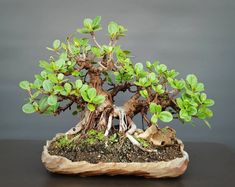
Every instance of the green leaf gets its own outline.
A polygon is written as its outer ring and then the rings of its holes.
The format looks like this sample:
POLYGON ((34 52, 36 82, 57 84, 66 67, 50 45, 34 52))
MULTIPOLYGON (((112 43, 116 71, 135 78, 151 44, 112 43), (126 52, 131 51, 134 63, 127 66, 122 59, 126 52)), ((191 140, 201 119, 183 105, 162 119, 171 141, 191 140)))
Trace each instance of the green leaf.
POLYGON ((185 87, 185 83, 184 80, 178 80, 176 86, 178 87, 176 88, 180 90, 183 89, 185 87))
POLYGON ((48 106, 47 100, 48 98, 48 96, 44 96, 40 99, 39 104, 39 110, 42 112, 46 110, 48 106))
POLYGON ((114 22, 109 22, 108 27, 108 31, 111 36, 116 35, 119 30, 118 24, 114 22))
POLYGON ((158 84, 155 88, 154 86, 154 89, 158 94, 162 94, 166 91, 163 89, 163 86, 159 84, 159 86, 158 84))
POLYGON ((80 40, 78 38, 74 37, 73 40, 73 41, 76 47, 77 45, 79 48, 80 44, 80 40))
POLYGON ((150 71, 152 69, 152 65, 150 61, 146 61, 146 66, 150 71))
POLYGON ((30 90, 30 83, 27 81, 21 81, 19 84, 20 88, 24 89, 25 90, 30 90))
POLYGON ((76 77, 80 75, 80 72, 77 70, 76 70, 72 72, 72 74, 75 78, 76 77))
POLYGON ((91 32, 91 30, 86 28, 80 28, 82 29, 77 29, 77 32, 81 33, 86 34, 91 32))
MULTIPOLYGON (((158 64, 160 65, 156 65, 155 68, 156 72, 160 74, 165 73, 163 72, 167 71, 167 66, 164 64, 158 64)), ((159 61, 155 62, 158 63, 158 62, 159 61)))
POLYGON ((179 114, 181 119, 185 120, 187 122, 191 121, 191 116, 189 116, 187 111, 183 109, 181 109, 179 114))
POLYGON ((88 103, 87 106, 87 107, 92 113, 95 109, 95 105, 88 103))
POLYGON ((70 93, 72 89, 72 88, 71 84, 67 83, 65 83, 64 86, 65 91, 68 93, 70 93))
POLYGON ((58 80, 56 75, 54 74, 48 74, 48 78, 51 82, 56 83, 58 83, 58 80))
POLYGON ((184 119, 184 118, 189 116, 187 111, 183 109, 181 109, 179 115, 180 113, 180 118, 184 119))
POLYGON ((56 39, 58 40, 54 40, 53 44, 53 48, 56 49, 58 49, 60 46, 60 40, 56 39))
POLYGON ((64 91, 64 88, 61 86, 57 85, 53 87, 54 91, 55 94, 60 93, 62 92, 60 91, 64 91))
POLYGON ((34 82, 34 86, 39 89, 42 85, 43 81, 38 79, 37 78, 34 82))
POLYGON ((88 89, 88 85, 87 84, 83 84, 81 88, 80 87, 80 92, 86 91, 88 89))
POLYGON ((198 83, 196 86, 195 91, 198 92, 204 91, 204 84, 202 83, 198 83))
POLYGON ((103 53, 102 49, 101 49, 97 47, 93 46, 91 49, 92 53, 97 57, 101 57, 102 53, 103 53))
POLYGON ((207 99, 207 95, 204 93, 203 92, 200 96, 200 100, 202 103, 207 99))
POLYGON ((135 70, 138 75, 142 70, 143 72, 143 64, 141 63, 136 63, 135 66, 135 70))
POLYGON ((187 81, 191 86, 192 87, 196 87, 198 81, 196 76, 194 74, 191 74, 187 75, 186 79, 187 81))
POLYGON ((94 88, 90 88, 87 90, 87 94, 90 100, 92 100, 96 95, 96 89, 94 88))
POLYGON ((45 79, 47 78, 47 73, 44 69, 42 72, 41 70, 40 76, 45 79))
POLYGON ((212 109, 211 111, 209 108, 206 108, 205 112, 208 118, 211 118, 213 115, 212 109))
POLYGON ((195 107, 191 106, 190 107, 189 106, 187 110, 188 114, 192 116, 197 114, 197 109, 195 107))
POLYGON ((80 89, 81 88, 83 84, 81 80, 79 79, 75 81, 75 85, 77 89, 80 89))
POLYGON ((173 118, 172 114, 168 111, 162 111, 159 115, 159 119, 164 122, 169 122, 173 120, 173 118))
POLYGON ((151 113, 160 113, 162 109, 161 105, 157 105, 156 103, 151 102, 149 108, 151 113))
POLYGON ((43 82, 43 89, 48 92, 52 91, 54 85, 50 80, 46 80, 44 81, 43 82))
POLYGON ((148 93, 147 90, 140 90, 139 92, 142 97, 147 98, 148 97, 148 93))
POLYGON ((48 63, 48 62, 44 60, 40 60, 39 63, 39 67, 43 68, 51 72, 53 71, 52 66, 52 65, 48 63))
POLYGON ((156 74, 152 72, 148 75, 149 80, 152 82, 156 81, 156 74))
POLYGON ((39 91, 37 91, 33 93, 32 96, 33 99, 37 98, 40 94, 42 92, 39 91))
POLYGON ((181 107, 181 109, 184 108, 183 101, 181 98, 180 98, 176 98, 176 102, 180 109, 181 107))
POLYGON ((27 114, 31 113, 34 113, 36 111, 33 105, 34 104, 28 103, 24 105, 23 104, 22 109, 24 113, 29 113, 27 114))
POLYGON ((158 117, 155 113, 151 118, 151 123, 152 123, 156 124, 158 120, 158 117))
POLYGON ((92 24, 92 26, 93 28, 99 25, 101 20, 101 16, 97 16, 93 19, 92 24))
POLYGON ((47 103, 50 105, 56 105, 57 103, 57 96, 53 95, 50 95, 47 100, 47 103))
POLYGON ((62 52, 59 56, 59 58, 65 60, 65 61, 68 60, 68 57, 66 52, 62 52))
POLYGON ((90 100, 88 96, 86 91, 81 89, 81 91, 80 89, 81 95, 84 101, 89 102, 90 102, 90 100))
POLYGON ((83 23, 85 28, 90 29, 92 29, 92 20, 89 18, 85 18, 87 19, 84 19, 83 23))
POLYGON ((48 109, 43 113, 48 114, 53 114, 53 112, 55 112, 59 106, 59 103, 55 104, 57 105, 52 105, 48 107, 48 109))
POLYGON ((59 60, 55 61, 55 66, 56 64, 57 69, 59 69, 65 65, 65 60, 63 59, 57 59, 59 60))
POLYGON ((214 104, 214 100, 210 99, 206 99, 203 104, 209 107, 209 106, 213 106, 214 104))
POLYGON ((104 102, 105 100, 105 96, 99 95, 97 96, 91 101, 95 104, 100 104, 104 102))
POLYGON ((60 73, 59 73, 57 77, 59 81, 60 80, 63 80, 64 76, 64 74, 60 73))

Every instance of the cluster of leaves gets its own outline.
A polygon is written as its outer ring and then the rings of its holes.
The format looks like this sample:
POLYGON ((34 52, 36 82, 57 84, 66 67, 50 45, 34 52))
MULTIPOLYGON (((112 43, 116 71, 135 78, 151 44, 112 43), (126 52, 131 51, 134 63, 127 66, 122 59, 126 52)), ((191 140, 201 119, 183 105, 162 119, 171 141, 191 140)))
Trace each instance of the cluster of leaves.
POLYGON ((74 146, 74 142, 68 139, 66 135, 63 135, 59 137, 56 142, 57 142, 59 146, 63 148, 66 147, 73 147, 74 146))
POLYGON ((145 139, 141 138, 137 138, 137 141, 143 146, 141 147, 148 148, 151 146, 151 143, 145 139))
POLYGON ((113 144, 118 142, 118 137, 117 133, 112 134, 111 137, 110 135, 108 140, 109 142, 109 143, 113 144))
POLYGON ((84 19, 83 24, 83 28, 82 28, 76 30, 81 33, 86 34, 96 31, 101 30, 102 28, 100 24, 101 18, 101 16, 98 16, 93 19, 93 20, 89 18, 84 19))
POLYGON ((84 141, 86 142, 84 143, 87 143, 91 145, 97 143, 97 142, 101 142, 105 140, 104 132, 103 131, 99 131, 92 129, 87 132, 87 137, 84 141))
MULTIPOLYGON (((204 84, 199 82, 198 81, 196 76, 190 73, 186 78, 186 80, 182 79, 175 79, 180 74, 173 69, 169 70, 167 66, 157 61, 153 63, 149 61, 146 62, 146 71, 142 63, 133 64, 126 54, 119 48, 119 49, 116 55, 118 60, 120 64, 123 64, 122 68, 118 71, 113 73, 115 74, 117 83, 122 83, 126 81, 134 82, 134 85, 138 87, 139 92, 142 97, 148 100, 150 96, 154 93, 160 96, 165 94, 174 93, 181 94, 181 96, 176 99, 176 104, 180 111, 174 111, 179 114, 174 117, 178 118, 183 121, 188 122, 192 121, 192 116, 204 120, 213 116, 213 112, 208 108, 214 104, 214 101, 211 99, 207 99, 206 93, 200 93, 204 91, 204 84)), ((156 103, 150 102, 149 109, 152 114, 151 122, 155 124, 157 123, 159 119, 164 122, 169 122, 173 119, 173 114, 169 111, 162 111, 162 106, 156 103)), ((168 96, 165 100, 169 100, 168 96)), ((206 122, 207 126, 209 124, 206 122)))
POLYGON ((86 84, 83 84, 79 78, 74 82, 68 82, 68 79, 63 79, 64 75, 60 73, 56 77, 56 74, 52 73, 48 74, 45 70, 43 76, 37 75, 34 83, 30 83, 27 81, 21 81, 19 85, 23 89, 29 91, 29 102, 22 107, 23 111, 26 113, 40 112, 41 113, 50 114, 56 111, 60 105, 63 98, 70 97, 82 98, 87 104, 87 108, 91 111, 95 110, 96 106, 104 102, 105 97, 97 94, 96 89, 91 87, 86 84), (35 92, 32 94, 33 89, 35 92))
POLYGON ((196 117, 204 120, 213 116, 213 112, 207 107, 209 107, 214 105, 214 101, 211 99, 207 99, 207 94, 203 93, 204 89, 204 87, 203 83, 198 83, 197 77, 195 75, 191 74, 186 77, 186 79, 184 89, 184 91, 180 97, 176 99, 177 104, 180 108, 179 117, 185 121, 188 122, 192 120, 192 117, 196 117))
POLYGON ((78 71, 77 69, 76 58, 77 54, 81 49, 86 50, 88 40, 83 39, 77 40, 74 37, 74 43, 72 44, 68 43, 67 45, 56 39, 53 43, 53 47, 47 49, 52 50, 58 54, 58 60, 51 56, 48 62, 44 60, 39 60, 39 66, 44 69, 40 73, 35 75, 35 79, 33 83, 31 83, 28 81, 21 81, 19 85, 22 89, 26 90, 29 94, 28 101, 22 108, 25 113, 29 113, 38 112, 46 114, 54 114, 60 106, 60 103, 64 100, 74 98, 81 98, 83 102, 86 102, 88 110, 94 111, 97 105, 101 104, 105 99, 105 97, 97 94, 96 89, 89 86, 82 80, 84 77, 86 72, 84 70, 78 71), (70 75, 76 78, 77 80, 73 82, 70 78, 70 75))
POLYGON ((84 86, 84 84, 80 91, 82 97, 84 101, 88 102, 87 107, 90 111, 94 111, 96 107, 95 105, 98 105, 104 102, 105 98, 105 97, 101 95, 97 95, 96 89, 94 88, 89 88, 88 85, 84 86))
POLYGON ((158 120, 159 119, 164 122, 168 122, 172 121, 173 117, 171 113, 168 111, 162 111, 162 109, 161 105, 157 105, 156 103, 152 103, 151 101, 150 106, 150 112, 153 114, 151 120, 152 123, 156 124, 158 120))
POLYGON ((108 28, 108 32, 110 36, 111 40, 116 40, 121 36, 125 36, 125 35, 124 33, 128 30, 126 29, 121 25, 117 24, 117 23, 112 21, 112 22, 109 23, 108 28))

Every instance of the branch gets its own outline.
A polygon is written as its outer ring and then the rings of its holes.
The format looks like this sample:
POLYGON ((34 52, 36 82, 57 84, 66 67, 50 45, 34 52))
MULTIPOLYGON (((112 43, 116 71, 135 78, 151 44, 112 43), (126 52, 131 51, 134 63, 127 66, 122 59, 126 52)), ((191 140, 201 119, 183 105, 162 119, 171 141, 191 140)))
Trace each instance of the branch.
POLYGON ((98 48, 102 48, 101 47, 97 41, 95 35, 95 33, 93 32, 91 32, 91 36, 94 42, 98 48))
POLYGON ((134 86, 129 82, 125 82, 124 84, 118 85, 117 86, 115 85, 112 89, 111 87, 112 91, 109 93, 113 96, 112 97, 116 96, 118 92, 122 91, 125 92, 125 91, 130 89, 131 86, 134 86))
POLYGON ((180 90, 176 89, 171 90, 169 93, 170 94, 171 94, 170 98, 172 99, 173 98, 177 95, 179 94, 180 90))
POLYGON ((55 112, 55 114, 60 114, 63 110, 63 112, 69 108, 73 105, 74 101, 69 102, 67 105, 66 105, 63 107, 59 107, 55 112))

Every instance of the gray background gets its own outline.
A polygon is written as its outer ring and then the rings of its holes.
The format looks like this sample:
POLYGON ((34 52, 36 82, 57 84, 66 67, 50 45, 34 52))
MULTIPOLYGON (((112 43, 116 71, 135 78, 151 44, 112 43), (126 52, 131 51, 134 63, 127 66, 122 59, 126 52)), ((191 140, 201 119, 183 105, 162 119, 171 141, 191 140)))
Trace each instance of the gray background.
MULTIPOLYGON (((195 73, 206 86, 207 94, 217 102, 213 108, 214 112, 214 118, 210 120, 213 128, 209 130, 201 121, 194 127, 190 124, 183 125, 178 122, 169 124, 176 129, 179 137, 184 141, 196 141, 219 142, 224 143, 235 149, 234 139, 234 99, 235 91, 234 87, 235 49, 235 0, 122 0, 88 0, 84 1, 72 0, 42 0, 38 1, 28 0, 0 0, 0 7, 0 104, 0 139, 47 139, 53 137, 55 133, 65 131, 74 125, 79 119, 67 112, 58 117, 41 116, 36 114, 26 115, 20 110, 26 96, 18 87, 18 82, 25 79, 32 81, 33 75, 40 70, 37 65, 39 59, 47 59, 49 54, 44 47, 50 46, 52 41, 57 38, 62 40, 69 34, 74 32, 81 24, 84 17, 102 16, 103 31, 99 33, 99 41, 105 42, 105 36, 106 24, 111 20, 117 21, 127 27, 129 31, 126 38, 121 39, 120 43, 126 48, 132 50, 135 62, 143 62, 159 58, 161 62, 181 72, 182 77, 189 73, 195 73)), ((118 104, 123 103, 127 95, 119 94, 118 104)), ((139 117, 134 120, 139 123, 139 117)))

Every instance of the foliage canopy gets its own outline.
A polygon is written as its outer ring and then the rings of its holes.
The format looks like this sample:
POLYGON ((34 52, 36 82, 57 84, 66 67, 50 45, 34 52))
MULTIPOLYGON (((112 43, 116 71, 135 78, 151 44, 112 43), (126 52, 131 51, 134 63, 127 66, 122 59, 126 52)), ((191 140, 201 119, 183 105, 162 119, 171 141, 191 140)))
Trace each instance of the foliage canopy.
POLYGON ((194 118, 198 118, 204 120, 213 116, 213 112, 210 108, 214 103, 213 99, 209 99, 204 91, 204 84, 198 81, 198 78, 193 74, 187 75, 185 79, 180 79, 176 77, 180 74, 175 70, 169 68, 157 60, 153 62, 147 61, 145 63, 133 63, 130 51, 122 49, 121 45, 117 45, 117 41, 124 36, 127 30, 121 25, 115 22, 109 22, 108 27, 109 43, 105 45, 101 45, 97 42, 95 33, 102 29, 100 23, 102 18, 98 16, 93 19, 88 18, 84 19, 82 28, 76 30, 81 34, 90 35, 91 39, 84 37, 69 36, 64 43, 57 39, 52 43, 52 47, 46 48, 54 54, 47 60, 39 60, 39 67, 43 68, 40 73, 35 75, 35 80, 31 82, 25 80, 20 82, 19 86, 29 94, 27 103, 21 109, 26 113, 34 113, 58 115, 63 111, 70 109, 72 105, 76 105, 76 109, 73 114, 86 110, 93 112, 97 110, 97 108, 108 100, 113 105, 115 96, 121 91, 128 91, 134 94, 123 106, 126 110, 127 115, 132 117, 140 112, 143 115, 147 123, 155 124, 160 120, 167 123, 175 119, 185 122, 190 122, 194 118), (152 115, 150 121, 145 117, 149 111, 152 115))

